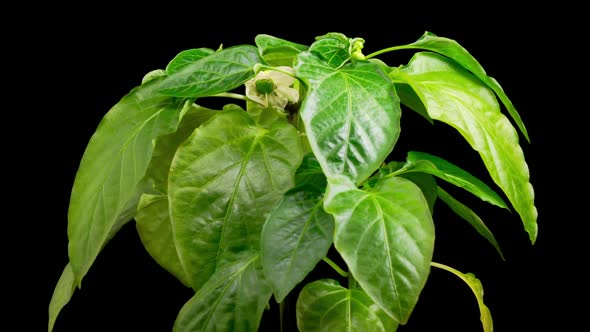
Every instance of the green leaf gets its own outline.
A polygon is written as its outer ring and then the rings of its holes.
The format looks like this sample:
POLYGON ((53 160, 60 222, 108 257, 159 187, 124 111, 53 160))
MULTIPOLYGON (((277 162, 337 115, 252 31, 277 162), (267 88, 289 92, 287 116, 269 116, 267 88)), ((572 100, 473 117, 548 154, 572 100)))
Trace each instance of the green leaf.
POLYGON ((49 305, 49 312, 48 331, 51 332, 52 331, 57 318, 59 314, 63 308, 70 300, 75 290, 75 279, 73 271, 70 263, 68 263, 64 269, 56 286, 49 305))
POLYGON ((401 174, 409 172, 421 172, 430 174, 457 186, 462 188, 483 200, 499 207, 508 209, 507 205, 498 194, 483 182, 466 171, 451 163, 439 157, 423 152, 409 151, 407 157, 407 161, 403 168, 396 170, 395 174, 401 174))
POLYGON ((209 48, 199 48, 193 49, 185 50, 176 55, 174 59, 170 61, 166 68, 166 72, 169 76, 177 72, 205 57, 215 53, 215 51, 209 48))
POLYGON ((200 97, 209 96, 228 91, 238 87, 254 76, 253 66, 260 62, 257 48, 247 45, 241 45, 227 48, 214 53, 199 60, 170 75, 164 82, 160 92, 166 95, 181 97, 200 97))
POLYGON ((136 223, 136 227, 142 243, 152 258, 161 266, 173 275, 186 286, 190 288, 190 281, 179 260, 172 232, 172 228, 169 214, 168 201, 167 196, 163 195, 143 195, 140 201, 137 215, 135 217, 136 223))
POLYGON ((418 186, 409 180, 398 177, 389 177, 378 180, 374 187, 367 190, 356 189, 350 181, 344 178, 329 182, 325 200, 325 209, 335 216, 336 223, 334 242, 336 248, 347 264, 354 277, 370 297, 390 315, 402 324, 406 323, 415 305, 428 277, 429 269, 434 247, 434 227, 428 204, 418 186))
POLYGON ((245 256, 215 273, 203 286, 182 308, 175 322, 173 332, 222 331, 253 332, 257 331, 264 310, 270 299, 272 292, 262 275, 258 255, 245 256))
POLYGON ((325 212, 323 208, 323 196, 326 186, 326 180, 317 162, 312 156, 308 154, 306 160, 298 170, 296 186, 285 194, 271 212, 262 229, 261 254, 264 273, 272 287, 277 301, 282 302, 292 289, 300 283, 322 258, 326 256, 333 240, 334 222, 333 217, 325 212))
POLYGON ((358 288, 350 289, 343 288, 336 281, 329 279, 321 279, 308 284, 302 289, 296 305, 298 327, 301 332, 338 331, 368 331, 395 332, 398 326, 397 322, 383 311, 363 290, 358 288))
POLYGON ((150 184, 156 194, 166 194, 168 185, 168 177, 172 160, 178 148, 193 132, 196 128, 219 112, 219 111, 210 109, 193 104, 184 114, 177 130, 173 133, 161 136, 157 139, 151 159, 143 181, 150 184))
POLYGON ((464 281, 470 288, 474 294, 477 300, 480 312, 480 318, 484 331, 485 332, 493 332, 493 322, 490 310, 484 303, 483 298, 484 294, 483 287, 479 279, 476 278, 474 274, 470 273, 465 274, 448 266, 438 263, 433 262, 432 266, 448 271, 455 275, 464 281))
POLYGON ((482 81, 486 85, 495 92, 505 106, 508 111, 527 140, 530 141, 527 131, 521 118, 514 106, 503 90, 499 83, 493 78, 487 75, 484 69, 474 57, 464 48, 454 40, 442 37, 439 37, 432 33, 427 31, 422 37, 415 42, 410 44, 396 47, 396 49, 423 49, 439 53, 453 60, 464 68, 470 71, 482 81))
POLYGON ((260 34, 255 37, 255 42, 263 59, 271 66, 287 66, 291 67, 297 54, 308 49, 307 46, 295 43, 269 35, 264 34, 260 34))
POLYGON ((340 66, 351 58, 350 51, 350 41, 346 36, 340 33, 329 33, 323 36, 317 37, 315 42, 310 46, 309 51, 321 59, 331 67, 336 68, 340 66))
POLYGON ((532 243, 537 239, 537 211, 534 205, 534 190, 529 181, 530 176, 523 152, 518 142, 518 134, 508 119, 503 115, 492 91, 477 78, 451 60, 434 53, 422 52, 415 55, 408 65, 399 70, 393 70, 390 74, 394 79, 407 81, 420 97, 431 118, 444 122, 456 128, 475 150, 478 151, 487 169, 495 183, 502 189, 520 216, 532 243))
POLYGON ((69 257, 78 285, 103 247, 122 225, 132 219, 135 214, 140 192, 137 188, 146 171, 152 155, 155 140, 161 136, 175 131, 180 120, 182 111, 185 104, 184 100, 163 96, 157 93, 161 80, 155 80, 134 89, 127 95, 106 114, 91 139, 82 158, 73 186, 68 215, 69 257))
POLYGON ((482 236, 490 242, 504 261, 504 257, 499 245, 496 240, 492 232, 488 228, 483 221, 478 215, 465 205, 458 201, 445 191, 442 188, 438 187, 437 191, 438 197, 450 207, 452 211, 465 220, 482 236))
POLYGON ((221 112, 199 127, 177 151, 170 170, 168 191, 173 231, 181 263, 188 274, 193 288, 198 289, 211 277, 221 264, 232 263, 234 256, 240 256, 245 252, 259 253, 262 227, 269 213, 285 192, 293 186, 294 174, 302 159, 302 154, 297 131, 283 118, 276 118, 273 122, 262 119, 257 124, 249 114, 235 107, 221 112))
POLYGON ((339 69, 335 69, 326 65, 319 59, 309 52, 303 52, 298 56, 295 68, 297 76, 303 79, 309 88, 300 110, 311 147, 328 179, 344 174, 356 183, 360 183, 375 171, 393 149, 400 132, 400 105, 392 82, 387 78, 379 65, 364 61, 358 61, 353 64, 348 64, 339 69))

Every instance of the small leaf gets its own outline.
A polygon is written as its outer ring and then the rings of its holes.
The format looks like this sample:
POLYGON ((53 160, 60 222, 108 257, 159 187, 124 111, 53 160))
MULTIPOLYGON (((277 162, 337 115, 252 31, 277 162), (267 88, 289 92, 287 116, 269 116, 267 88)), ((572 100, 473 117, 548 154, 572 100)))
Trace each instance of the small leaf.
POLYGON ((432 262, 432 266, 448 271, 455 275, 464 281, 470 288, 474 294, 477 300, 480 312, 480 318, 484 331, 485 332, 493 332, 493 322, 490 310, 484 303, 483 298, 484 294, 483 287, 479 279, 476 278, 474 274, 470 273, 465 274, 448 266, 438 263, 432 262))
POLYGON ((395 171, 395 174, 401 174, 409 172, 421 172, 430 174, 457 186, 462 188, 483 200, 499 207, 509 209, 501 197, 483 182, 466 171, 451 163, 443 159, 427 153, 422 152, 410 151, 407 156, 407 163, 400 169, 395 171))
POLYGON ((487 169, 495 183, 502 189, 520 216, 532 243, 537 239, 537 211, 534 205, 534 190, 529 181, 530 176, 523 152, 518 142, 518 135, 511 123, 501 112, 493 92, 476 77, 449 59, 435 53, 423 52, 415 54, 408 65, 399 70, 394 70, 389 74, 397 80, 406 81, 419 95, 431 118, 444 122, 456 128, 474 149, 478 151, 487 169))
POLYGON ((238 87, 254 76, 253 66, 260 62, 257 48, 247 45, 241 45, 227 48, 203 58, 186 66, 179 71, 169 75, 163 83, 160 92, 166 95, 181 97, 200 97, 209 96, 228 91, 238 87))
POLYGON ((52 331, 57 318, 59 314, 63 308, 70 300, 75 290, 75 279, 71 264, 68 263, 64 269, 56 286, 49 305, 49 311, 48 332, 52 331))
POLYGON ((298 55, 295 68, 296 74, 304 80, 310 89, 302 103, 300 112, 312 150, 328 179, 344 175, 356 183, 360 183, 369 176, 378 168, 393 149, 400 132, 400 105, 392 83, 384 74, 380 66, 371 62, 359 61, 353 64, 348 64, 339 69, 335 69, 324 64, 319 58, 308 52, 304 52, 298 55))
POLYGON ((427 31, 422 37, 415 42, 407 45, 399 46, 398 49, 423 49, 439 53, 453 60, 463 67, 471 72, 496 93, 508 111, 527 140, 530 141, 527 131, 521 118, 514 106, 503 90, 499 83, 493 78, 487 75, 484 69, 474 57, 464 48, 454 40, 442 37, 439 37, 432 33, 427 31))
POLYGON ((169 214, 168 201, 167 196, 163 195, 143 195, 140 201, 137 215, 135 217, 137 230, 143 245, 153 259, 161 266, 173 275, 186 286, 190 288, 190 281, 179 260, 172 232, 172 228, 169 214))
POLYGON ((185 100, 163 96, 157 93, 162 80, 156 79, 134 89, 127 95, 106 114, 91 139, 82 158, 73 186, 68 214, 69 260, 76 277, 76 284, 80 285, 81 281, 100 251, 111 237, 127 222, 134 216, 141 191, 138 187, 147 170, 154 147, 154 142, 158 137, 171 133, 176 130, 185 106, 185 100))
POLYGON ((176 55, 174 59, 170 61, 166 68, 166 74, 171 75, 196 62, 201 59, 216 52, 209 48, 198 48, 194 49, 185 50, 176 55))
POLYGON ((434 247, 434 227, 428 205, 419 187, 409 180, 398 177, 387 177, 378 180, 374 187, 367 190, 356 189, 352 183, 345 178, 329 183, 325 201, 325 209, 336 217, 334 243, 336 248, 348 266, 354 277, 369 296, 385 311, 402 324, 406 323, 427 280, 434 247))
POLYGON ((315 42, 310 46, 309 51, 320 58, 327 64, 333 68, 337 68, 350 59, 350 41, 346 36, 340 33, 329 33, 323 36, 317 37, 315 42))
POLYGON ((306 161, 298 168, 296 186, 285 194, 271 212, 262 229, 261 254, 265 275, 272 286, 277 301, 282 302, 292 289, 307 276, 321 259, 326 256, 333 240, 334 222, 332 217, 323 210, 323 196, 326 185, 326 180, 317 162, 312 156, 308 154, 306 161))
POLYGON ((478 215, 465 205, 458 201, 445 191, 442 188, 438 187, 437 193, 439 198, 449 206, 449 208, 459 216, 468 222, 478 233, 489 241, 494 247, 503 260, 504 260, 503 254, 495 238, 492 233, 478 215))
POLYGON ((263 277, 259 262, 258 255, 252 256, 245 255, 233 263, 217 271, 189 301, 182 308, 175 322, 173 332, 230 331, 241 332, 253 332, 257 331, 264 310, 272 294, 271 289, 263 277))
POLYGON ((293 62, 297 54, 308 49, 307 46, 295 43, 269 35, 264 34, 260 34, 255 37, 255 42, 263 59, 271 66, 286 66, 293 67, 293 62))
POLYGON ((301 290, 296 306, 298 328, 301 332, 340 331, 352 331, 395 332, 399 324, 385 312, 360 288, 348 289, 342 287, 335 280, 327 279, 321 279, 308 284, 301 290))
POLYGON ((168 192, 173 232, 180 260, 191 281, 192 288, 198 289, 209 279, 221 264, 233 263, 234 256, 239 257, 245 252, 253 251, 258 253, 260 246, 260 236, 263 225, 270 212, 285 192, 293 186, 295 171, 301 162, 302 154, 297 131, 282 117, 270 122, 262 118, 257 124, 251 116, 239 108, 231 107, 219 113, 195 130, 177 151, 170 170, 168 192))

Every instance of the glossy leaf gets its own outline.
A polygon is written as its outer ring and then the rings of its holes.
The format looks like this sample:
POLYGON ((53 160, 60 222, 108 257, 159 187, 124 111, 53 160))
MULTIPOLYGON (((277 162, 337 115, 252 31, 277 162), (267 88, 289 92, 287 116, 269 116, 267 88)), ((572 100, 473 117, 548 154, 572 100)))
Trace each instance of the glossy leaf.
POLYGON ((459 216, 465 220, 482 236, 490 242, 504 261, 504 257, 499 245, 496 240, 493 234, 485 224, 481 218, 473 211, 469 208, 454 198, 448 193, 442 189, 443 188, 438 187, 437 192, 439 198, 454 212, 459 216))
POLYGON ((49 312, 48 331, 51 332, 52 331, 57 318, 59 314, 63 308, 70 300, 75 290, 75 279, 71 264, 68 263, 64 269, 56 286, 50 302, 49 308, 49 312))
MULTIPOLYGON (((269 213, 285 192, 293 186, 294 174, 302 159, 302 154, 297 131, 283 118, 277 118, 272 121, 261 119, 258 125, 250 115, 240 109, 231 108, 221 112, 199 127, 177 151, 171 166, 168 191, 173 230, 181 263, 188 274, 193 288, 198 289, 211 277, 221 264, 232 263, 235 256, 240 256, 245 252, 259 253, 262 227, 269 213)), ((267 112, 270 117, 277 113, 267 112)))
POLYGON ((502 189, 520 216, 532 243, 537 239, 537 213, 534 203, 534 190, 529 181, 530 176, 523 152, 519 144, 517 132, 507 118, 503 115, 492 91, 472 74, 447 58, 434 53, 417 53, 408 65, 399 70, 392 71, 390 75, 396 79, 408 82, 420 97, 431 118, 444 122, 456 128, 476 151, 478 151, 487 169, 495 183, 502 189))
POLYGON ((400 174, 411 172, 421 172, 433 175, 439 178, 464 189, 469 192, 485 201, 497 206, 508 209, 507 205, 499 195, 483 182, 459 167, 439 157, 423 152, 409 151, 407 157, 407 163, 401 168, 393 173, 400 174))
POLYGON ((200 97, 209 96, 228 91, 238 87, 254 76, 253 66, 260 62, 257 48, 246 45, 238 46, 230 47, 214 53, 199 60, 168 76, 164 82, 160 92, 166 95, 181 97, 200 97))
POLYGON ((172 228, 169 213, 168 200, 166 195, 143 195, 140 201, 137 214, 135 217, 137 230, 143 245, 153 259, 161 266, 173 275, 186 286, 190 288, 190 281, 179 260, 172 232, 172 228))
POLYGON ((367 190, 356 189, 353 184, 344 178, 329 182, 325 205, 326 210, 335 216, 336 224, 334 242, 336 248, 347 264, 353 276, 370 297, 390 315, 402 324, 406 323, 426 282, 434 247, 434 227, 428 205, 419 187, 409 180, 399 177, 387 177, 379 180, 374 187, 367 190))
POLYGON ((319 58, 308 52, 303 52, 298 57, 295 69, 298 76, 303 79, 309 88, 300 110, 311 147, 328 179, 342 175, 349 177, 354 183, 360 183, 375 171, 393 149, 400 132, 400 105, 392 83, 384 74, 380 66, 371 62, 359 61, 353 64, 348 64, 337 70, 324 64, 319 58))
POLYGON ((341 287, 335 280, 321 279, 306 285, 301 292, 296 305, 298 329, 302 332, 339 331, 392 332, 397 331, 398 323, 388 315, 360 288, 349 289, 341 287))
POLYGON ((257 331, 264 310, 270 299, 272 292, 262 275, 258 255, 250 256, 246 255, 220 270, 216 271, 214 275, 203 286, 182 308, 175 322, 173 332, 223 331, 252 332, 257 331))
POLYGON ((441 54, 453 60, 464 68, 468 70, 478 77, 482 82, 495 92, 505 106, 511 116, 527 140, 530 140, 526 128, 514 106, 498 82, 493 78, 488 75, 478 61, 464 48, 454 40, 447 38, 437 36, 432 33, 427 31, 422 37, 415 42, 410 44, 396 47, 398 49, 424 49, 441 54))
POLYGON ((271 66, 287 66, 292 67, 295 58, 297 54, 308 49, 307 46, 295 43, 269 35, 264 34, 260 34, 255 37, 255 42, 263 59, 271 66))
POLYGON ((346 36, 340 33, 329 33, 323 36, 317 37, 315 42, 310 46, 309 51, 321 59, 331 67, 336 68, 340 66, 351 58, 350 53, 350 41, 346 36))
POLYGON ((307 156, 306 160, 298 170, 296 186, 285 194, 271 212, 265 223, 262 231, 261 248, 261 254, 264 273, 272 286, 277 301, 282 302, 292 289, 300 283, 322 258, 326 256, 333 240, 334 222, 333 217, 325 212, 323 208, 323 196, 326 186, 326 180, 317 162, 312 156, 307 156))
POLYGON ((194 63, 203 58, 214 53, 215 51, 209 48, 199 48, 193 49, 185 50, 176 55, 174 59, 170 61, 166 68, 166 74, 171 75, 194 63))
POLYGON ((145 174, 152 155, 155 140, 161 136, 175 131, 181 118, 182 110, 185 104, 183 100, 164 96, 157 93, 161 80, 155 80, 134 89, 127 95, 106 114, 91 139, 82 158, 73 186, 68 214, 68 222, 69 254, 72 267, 78 285, 105 244, 120 228, 134 216, 139 198, 138 185, 145 174))
POLYGON ((474 294, 477 300, 480 312, 480 318, 484 331, 485 332, 493 332, 493 322, 490 310, 484 303, 483 298, 484 294, 483 287, 479 279, 476 278, 474 274, 470 273, 465 274, 457 270, 445 265, 438 263, 433 262, 432 265, 438 268, 448 271, 455 275, 465 282, 470 288, 474 294))

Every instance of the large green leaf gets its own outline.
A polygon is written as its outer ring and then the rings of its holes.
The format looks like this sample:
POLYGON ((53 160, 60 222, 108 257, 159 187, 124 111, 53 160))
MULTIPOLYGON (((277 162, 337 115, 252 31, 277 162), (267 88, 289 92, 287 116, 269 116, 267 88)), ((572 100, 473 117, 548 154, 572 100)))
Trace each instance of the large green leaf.
POLYGON ((412 172, 421 172, 430 174, 464 189, 485 201, 497 206, 504 208, 508 208, 506 204, 499 195, 483 182, 459 167, 439 157, 423 152, 409 151, 407 157, 407 163, 401 168, 392 173, 392 175, 402 174, 412 172))
POLYGON ((179 260, 172 232, 172 228, 169 213, 168 200, 166 195, 143 195, 140 201, 137 214, 134 219, 136 220, 136 227, 142 243, 150 255, 157 263, 168 271, 186 286, 190 288, 190 281, 179 260))
POLYGON ((480 312, 480 320, 483 326, 484 332, 493 332, 493 322, 490 310, 484 303, 483 298, 484 294, 483 287, 479 279, 476 278, 474 274, 470 273, 465 274, 457 270, 445 265, 438 263, 432 262, 432 266, 445 270, 455 275, 465 282, 470 288, 474 294, 477 300, 480 312))
POLYGON ((478 151, 493 180, 504 192, 520 216, 533 244, 537 235, 537 211, 534 205, 534 190, 529 181, 530 176, 523 152, 518 141, 518 134, 507 118, 500 112, 500 108, 492 91, 471 73, 461 67, 451 60, 435 53, 423 52, 416 54, 407 66, 394 70, 390 74, 394 79, 406 81, 419 95, 431 118, 444 122, 456 128, 475 150, 478 151))
POLYGON ((166 74, 171 75, 190 65, 203 58, 214 53, 215 51, 209 48, 199 48, 193 49, 185 50, 176 55, 169 63, 166 68, 166 74))
POLYGON ((157 79, 134 89, 127 95, 106 114, 91 139, 82 158, 73 186, 68 214, 69 257, 76 280, 76 284, 80 285, 81 281, 102 248, 121 226, 134 216, 139 198, 138 184, 145 174, 154 148, 154 142, 158 137, 175 131, 181 118, 184 100, 163 96, 157 93, 161 80, 157 79))
POLYGON ((292 66, 295 58, 297 54, 308 49, 307 46, 295 43, 269 35, 264 34, 260 34, 255 37, 255 42, 263 59, 271 66, 292 66))
POLYGON ((250 256, 244 255, 231 264, 215 272, 209 280, 203 286, 182 308, 175 322, 173 331, 178 332, 220 331, 253 332, 257 331, 263 312, 272 294, 271 288, 263 278, 258 255, 250 256))
POLYGON ((377 305, 373 301, 363 290, 358 288, 350 289, 343 288, 336 281, 328 279, 321 279, 306 285, 301 292, 296 305, 298 327, 301 332, 340 331, 387 332, 395 332, 399 324, 377 305))
POLYGON ((394 49, 423 49, 439 53, 451 59, 475 75, 485 84, 496 93, 504 105, 527 140, 529 140, 529 136, 520 116, 512 103, 498 82, 493 78, 488 75, 480 64, 467 50, 454 40, 447 38, 437 36, 430 32, 426 31, 423 36, 413 43, 407 45, 397 46, 394 49))
POLYGON ((326 180, 319 165, 312 155, 308 155, 297 172, 296 179, 296 186, 285 194, 270 214, 263 227, 261 243, 261 256, 265 275, 272 286, 277 301, 282 302, 292 289, 303 280, 322 258, 326 256, 333 240, 334 223, 333 217, 325 212, 323 208, 323 196, 326 186, 326 180))
POLYGON ((56 286, 49 305, 49 311, 48 332, 52 331, 57 318, 60 312, 63 308, 70 300, 75 290, 75 279, 73 271, 70 263, 68 263, 64 269, 56 286))
POLYGON ((440 199, 451 208, 452 211, 465 220, 482 236, 490 242, 494 247, 497 251, 503 260, 504 257, 499 245, 496 240, 493 234, 485 224, 481 218, 473 211, 469 208, 457 200, 448 193, 441 188, 439 186, 437 189, 437 194, 440 199))
POLYGON ((160 92, 167 95, 181 97, 198 97, 209 96, 228 91, 238 87, 254 76, 253 66, 260 62, 257 48, 247 45, 241 45, 227 48, 200 59, 195 62, 168 76, 164 82, 160 92))
MULTIPOLYGON (((260 236, 263 224, 272 209, 285 192, 293 186, 294 174, 302 159, 302 154, 297 131, 283 118, 276 117, 273 122, 261 118, 257 124, 250 115, 240 109, 231 108, 221 112, 199 127, 177 151, 170 170, 168 191, 173 230, 181 263, 188 274, 193 288, 199 289, 222 264, 233 263, 235 257, 249 251, 258 254, 260 247, 260 236)), ((270 117, 278 113, 268 112, 270 117)))
POLYGON ((434 247, 434 227, 428 204, 418 186, 409 180, 399 177, 388 177, 378 180, 374 187, 366 190, 357 189, 345 177, 329 183, 325 201, 325 210, 335 215, 336 224, 334 242, 336 248, 347 264, 354 277, 371 298, 389 314, 402 324, 406 323, 426 282, 434 247))
POLYGON ((171 221, 169 215, 169 205, 167 196, 168 176, 171 163, 175 153, 180 144, 186 140, 198 126, 219 112, 196 105, 192 105, 184 115, 176 132, 162 136, 157 139, 150 163, 143 181, 149 184, 151 188, 148 192, 154 191, 157 195, 149 194, 142 195, 138 207, 138 212, 135 218, 137 231, 145 248, 158 264, 166 269, 185 285, 190 287, 190 282, 180 263, 173 238, 171 221))
POLYGON ((295 68, 297 75, 307 83, 309 90, 301 106, 301 115, 312 150, 329 179, 344 174, 356 183, 360 183, 378 168, 392 150, 397 140, 400 130, 400 105, 391 80, 385 76, 380 66, 372 62, 358 61, 353 64, 348 64, 339 69, 332 68, 309 52, 303 52, 298 56, 295 68))
POLYGON ((185 113, 176 131, 172 133, 159 137, 156 141, 153 153, 143 181, 149 184, 157 194, 166 194, 168 185, 168 177, 172 160, 178 148, 193 132, 196 128, 219 112, 218 110, 214 110, 193 104, 185 113))

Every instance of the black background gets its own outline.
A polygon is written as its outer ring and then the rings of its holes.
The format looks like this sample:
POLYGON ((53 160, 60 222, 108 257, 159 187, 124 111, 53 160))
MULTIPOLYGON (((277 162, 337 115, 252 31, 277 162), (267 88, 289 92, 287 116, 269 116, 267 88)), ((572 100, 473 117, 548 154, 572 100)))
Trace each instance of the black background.
MULTIPOLYGON (((78 165, 87 143, 103 115, 149 71, 164 67, 178 52, 190 48, 253 44, 256 34, 265 33, 304 44, 311 44, 315 37, 332 31, 366 39, 364 54, 390 46, 413 42, 426 31, 456 40, 475 56, 490 75, 497 79, 515 105, 529 131, 532 144, 527 143, 521 134, 521 143, 529 166, 539 214, 539 235, 536 245, 531 245, 517 215, 486 204, 450 186, 444 187, 470 206, 484 219, 503 249, 507 261, 501 260, 490 245, 467 224, 438 204, 434 217, 437 234, 434 260, 476 275, 483 283, 486 303, 491 311, 496 331, 566 330, 576 325, 581 307, 572 300, 579 294, 584 276, 580 273, 582 245, 572 237, 582 234, 577 225, 586 222, 574 200, 573 183, 579 182, 567 150, 580 142, 568 137, 564 122, 573 120, 567 113, 573 108, 555 106, 565 99, 558 90, 567 60, 558 46, 567 33, 549 8, 518 12, 510 7, 458 7, 406 9, 393 4, 389 8, 367 4, 339 7, 340 11, 316 13, 314 7, 299 4, 287 9, 274 8, 268 4, 253 3, 239 9, 232 5, 195 9, 163 4, 153 6, 143 5, 142 14, 115 8, 92 7, 75 9, 75 15, 54 8, 29 35, 19 41, 35 49, 25 57, 36 78, 36 91, 18 102, 33 109, 36 139, 18 151, 44 166, 37 170, 26 195, 36 197, 36 204, 21 209, 27 216, 25 226, 41 246, 25 244, 25 266, 33 269, 33 280, 25 288, 34 294, 34 319, 18 319, 33 330, 45 330, 47 307, 55 285, 67 260, 67 210, 70 192, 78 165)), ((58 318, 54 331, 170 331, 178 311, 192 294, 152 260, 142 247, 132 222, 125 226, 103 250, 69 303, 58 318)), ((397 331, 481 331, 476 300, 466 285, 449 273, 434 269, 409 322, 397 331)), ((491 184, 479 157, 455 131, 440 122, 432 126, 412 112, 404 111, 402 122, 402 133, 394 152, 396 159, 403 160, 406 150, 423 150, 445 158, 457 164, 491 184)), ((278 331, 276 306, 264 315, 260 331, 278 331)), ((379 57, 392 65, 406 64, 413 52, 402 51, 379 57)), ((321 263, 307 280, 337 276, 321 263)), ((31 305, 21 294, 14 311, 30 313, 31 305)))

